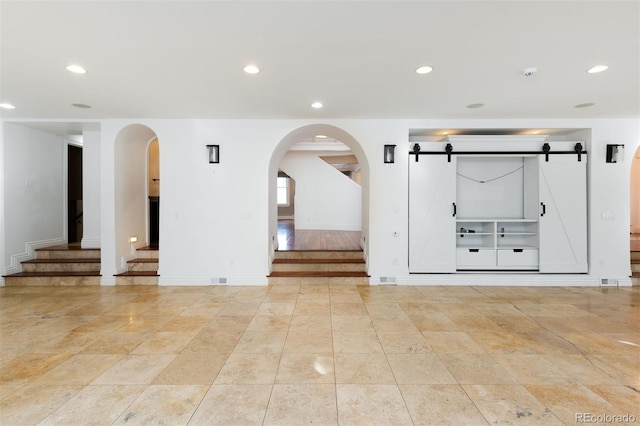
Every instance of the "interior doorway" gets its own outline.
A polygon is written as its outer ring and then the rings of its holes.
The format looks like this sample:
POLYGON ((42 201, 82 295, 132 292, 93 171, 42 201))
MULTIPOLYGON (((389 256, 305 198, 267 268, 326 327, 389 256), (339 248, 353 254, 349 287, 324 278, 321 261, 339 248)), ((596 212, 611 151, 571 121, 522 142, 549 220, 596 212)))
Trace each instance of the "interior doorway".
POLYGON ((82 168, 82 148, 71 144, 67 144, 67 198, 68 202, 67 211, 67 235, 69 244, 81 243, 83 235, 83 223, 82 168))
POLYGON ((630 177, 630 243, 632 251, 640 251, 640 157, 640 147, 634 153, 631 164, 630 177))
POLYGON ((269 176, 270 222, 269 230, 271 259, 276 251, 289 250, 362 250, 367 258, 369 224, 368 206, 369 180, 367 159, 359 143, 347 132, 331 125, 317 124, 302 127, 288 134, 275 149, 271 159, 269 176), (278 190, 282 192, 277 181, 285 175, 295 184, 292 215, 286 218, 277 201, 278 190))
POLYGON ((157 249, 159 247, 160 219, 160 183, 159 160, 159 146, 158 139, 156 138, 149 143, 147 151, 147 188, 149 203, 149 247, 157 249))

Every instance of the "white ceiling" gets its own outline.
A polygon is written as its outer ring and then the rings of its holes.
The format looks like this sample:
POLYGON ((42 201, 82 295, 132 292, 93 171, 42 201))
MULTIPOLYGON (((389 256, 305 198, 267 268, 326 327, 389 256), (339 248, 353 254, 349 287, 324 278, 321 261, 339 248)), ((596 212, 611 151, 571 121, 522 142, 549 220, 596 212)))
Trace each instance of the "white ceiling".
POLYGON ((0 1, 0 101, 15 104, 16 110, 1 110, 2 118, 9 119, 196 118, 509 118, 640 117, 640 3, 636 1, 512 1, 236 1, 4 1, 0 1), (89 70, 86 75, 73 75, 64 68, 71 63, 79 63, 89 70), (607 64, 610 70, 590 76, 585 71, 595 64, 607 64), (251 62, 262 68, 258 75, 246 75, 241 69, 251 62), (433 74, 417 75, 414 70, 425 63, 435 67, 433 74), (526 67, 538 67, 538 74, 528 78, 522 74, 526 67), (321 111, 309 107, 316 99, 325 103, 321 111), (73 108, 72 103, 90 104, 92 109, 73 108), (468 109, 466 105, 483 102, 484 108, 468 109), (596 103, 590 108, 574 108, 581 103, 596 103))

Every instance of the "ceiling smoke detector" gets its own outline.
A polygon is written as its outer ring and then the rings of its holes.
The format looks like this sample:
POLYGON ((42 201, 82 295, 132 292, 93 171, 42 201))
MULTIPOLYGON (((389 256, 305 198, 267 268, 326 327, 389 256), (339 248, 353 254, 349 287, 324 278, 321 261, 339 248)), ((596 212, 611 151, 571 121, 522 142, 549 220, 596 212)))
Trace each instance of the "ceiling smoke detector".
POLYGON ((531 67, 523 70, 523 75, 527 77, 530 77, 536 74, 538 70, 537 69, 536 67, 531 67))

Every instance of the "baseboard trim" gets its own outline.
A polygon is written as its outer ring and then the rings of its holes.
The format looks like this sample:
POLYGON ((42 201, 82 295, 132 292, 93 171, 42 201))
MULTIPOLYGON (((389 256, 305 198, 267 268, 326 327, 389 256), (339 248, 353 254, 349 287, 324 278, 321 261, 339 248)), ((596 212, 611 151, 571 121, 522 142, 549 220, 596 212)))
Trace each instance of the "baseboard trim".
MULTIPOLYGON (((559 286, 600 287, 600 279, 586 275, 520 274, 473 274, 460 273, 456 274, 424 274, 407 278, 397 278, 398 285, 413 285, 418 286, 422 285, 479 286, 537 286, 541 287, 548 286, 559 286)), ((371 285, 380 285, 377 279, 369 281, 371 285)))
POLYGON ((101 247, 101 239, 99 238, 82 238, 81 243, 81 248, 86 249, 100 249, 101 247))
POLYGON ((266 277, 262 278, 245 278, 233 279, 235 278, 227 279, 227 283, 212 283, 211 278, 177 277, 168 277, 160 275, 158 282, 158 286, 226 286, 268 286, 268 280, 266 277))

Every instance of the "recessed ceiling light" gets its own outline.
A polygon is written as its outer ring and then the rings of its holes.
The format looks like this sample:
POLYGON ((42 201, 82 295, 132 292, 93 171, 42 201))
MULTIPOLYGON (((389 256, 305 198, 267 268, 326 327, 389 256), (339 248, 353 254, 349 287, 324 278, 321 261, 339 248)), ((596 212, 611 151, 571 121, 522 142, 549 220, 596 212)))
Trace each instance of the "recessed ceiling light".
POLYGON ((423 65, 423 66, 418 67, 415 72, 418 74, 427 74, 433 71, 435 69, 431 66, 427 65, 423 65))
POLYGON ((315 138, 318 139, 324 139, 328 137, 325 135, 316 135, 315 138))
POLYGON ((91 106, 86 104, 78 103, 72 103, 74 104, 70 104, 74 107, 84 109, 89 109, 93 107, 91 106))
POLYGON ((541 133, 537 130, 535 130, 530 133, 532 134, 537 134, 541 133))
POLYGON ((484 106, 484 104, 482 103, 476 103, 468 105, 467 104, 467 108, 471 108, 472 109, 476 108, 480 108, 484 106))
POLYGON ((73 73, 79 74, 83 74, 87 73, 86 68, 85 70, 82 66, 75 64, 71 64, 66 67, 67 70, 73 73))
POLYGON ((323 107, 323 104, 321 102, 317 101, 315 103, 314 101, 311 105, 312 108, 319 109, 323 107))
POLYGON ((582 103, 574 106, 574 108, 585 108, 590 107, 595 105, 595 103, 582 103))
POLYGON ((7 109, 15 109, 15 106, 11 105, 13 104, 5 103, 1 103, 0 106, 0 108, 7 109))
POLYGON ((450 133, 448 131, 444 131, 443 130, 442 135, 447 135, 450 133))
POLYGON ((243 69, 245 73, 250 74, 256 74, 260 72, 260 69, 255 65, 252 64, 245 66, 243 69))
POLYGON ((587 70, 587 73, 591 74, 598 73, 602 72, 608 69, 608 66, 606 65, 597 65, 587 70))

